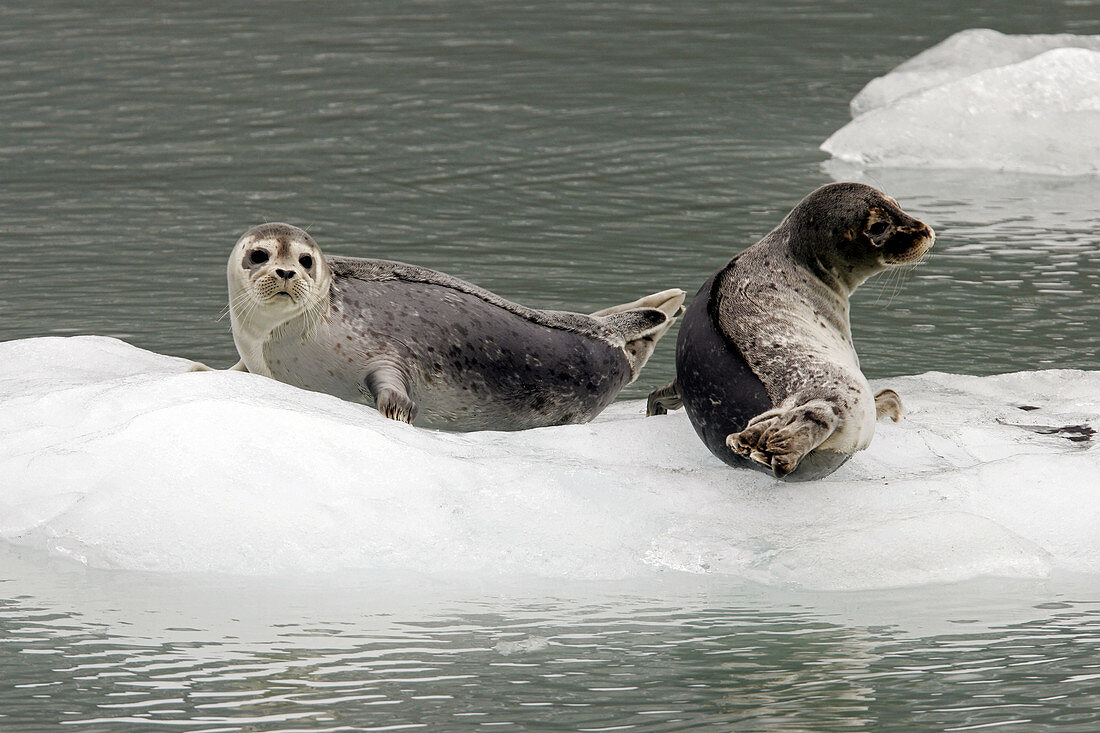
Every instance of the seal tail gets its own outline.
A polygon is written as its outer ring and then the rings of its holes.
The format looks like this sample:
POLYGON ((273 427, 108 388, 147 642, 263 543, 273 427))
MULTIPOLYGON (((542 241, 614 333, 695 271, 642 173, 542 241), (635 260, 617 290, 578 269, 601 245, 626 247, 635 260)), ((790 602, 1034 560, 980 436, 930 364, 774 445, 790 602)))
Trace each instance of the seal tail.
POLYGON ((686 293, 679 289, 668 289, 625 304, 610 307, 596 312, 591 315, 602 320, 623 336, 624 348, 631 370, 631 383, 637 378, 640 371, 652 354, 657 341, 667 332, 683 309, 686 293))

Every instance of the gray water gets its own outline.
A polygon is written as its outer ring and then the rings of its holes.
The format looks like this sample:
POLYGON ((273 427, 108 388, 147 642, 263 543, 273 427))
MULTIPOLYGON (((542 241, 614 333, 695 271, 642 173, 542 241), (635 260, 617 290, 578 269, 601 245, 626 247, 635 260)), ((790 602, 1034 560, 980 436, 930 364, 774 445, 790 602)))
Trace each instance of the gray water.
MULTIPOLYGON (((327 252, 404 260, 451 272, 528 305, 590 311, 671 286, 693 292, 709 273, 768 231, 808 191, 835 178, 857 177, 884 188, 940 234, 932 258, 903 276, 869 282, 853 299, 853 328, 865 370, 871 378, 936 370, 977 374, 1045 368, 1100 368, 1100 250, 1097 240, 1100 182, 968 171, 849 171, 826 163, 817 145, 848 120, 847 103, 867 81, 960 29, 985 26, 1012 33, 1100 33, 1100 6, 1093 2, 1002 2, 988 9, 955 2, 509 3, 499 2, 154 3, 121 1, 3 4, 0 15, 0 339, 93 333, 226 367, 237 360, 223 310, 225 257, 241 232, 260 221, 284 220, 307 228, 327 252)), ((0 730, 241 730, 492 729, 965 730, 979 725, 1083 731, 1100 727, 1096 580, 980 581, 949 587, 817 596, 673 576, 654 586, 491 585, 476 579, 293 578, 268 581, 96 571, 5 550, 0 555, 0 730)), ((638 397, 672 377, 671 336, 625 396, 638 397)))
POLYGON ((59 723, 81 730, 295 731, 370 730, 800 730, 956 730, 1013 725, 1023 730, 1095 730, 1100 722, 1100 609, 1093 580, 1062 579, 1056 584, 990 580, 959 586, 842 594, 799 594, 672 576, 643 588, 631 583, 489 583, 470 579, 344 578, 264 580, 151 576, 80 570, 2 551, 11 594, 0 605, 0 730, 56 730, 59 723))

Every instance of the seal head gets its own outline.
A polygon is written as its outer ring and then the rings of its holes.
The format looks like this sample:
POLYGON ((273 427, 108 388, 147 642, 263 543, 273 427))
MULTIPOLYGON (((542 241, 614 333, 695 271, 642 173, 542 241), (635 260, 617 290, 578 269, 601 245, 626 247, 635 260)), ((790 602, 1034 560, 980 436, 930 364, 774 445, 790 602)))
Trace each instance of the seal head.
POLYGON ((261 357, 255 353, 258 345, 264 334, 297 320, 312 324, 328 312, 331 275, 328 264, 314 240, 303 230, 284 223, 266 223, 252 228, 239 238, 230 256, 227 267, 231 321, 236 345, 250 371, 264 373, 261 357))
POLYGON ((869 186, 857 183, 837 183, 821 187, 803 199, 761 243, 775 237, 787 240, 792 260, 833 282, 835 289, 849 294, 869 277, 888 268, 917 263, 933 245, 934 233, 930 227, 904 212, 896 200, 869 186))

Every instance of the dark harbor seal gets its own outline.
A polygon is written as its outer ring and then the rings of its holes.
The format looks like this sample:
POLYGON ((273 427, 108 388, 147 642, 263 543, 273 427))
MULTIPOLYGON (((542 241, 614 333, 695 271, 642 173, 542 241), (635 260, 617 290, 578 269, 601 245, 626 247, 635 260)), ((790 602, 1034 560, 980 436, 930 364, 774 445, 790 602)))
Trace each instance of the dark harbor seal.
POLYGON ((934 243, 934 230, 902 211, 897 202, 871 187, 854 183, 837 183, 818 188, 797 205, 775 229, 709 278, 685 312, 677 341, 676 380, 650 394, 648 415, 684 406, 695 429, 710 451, 729 465, 751 465, 795 481, 826 476, 871 442, 877 416, 901 417, 901 401, 891 389, 874 394, 861 371, 851 335, 848 298, 858 285, 880 270, 918 262, 934 243))
POLYGON ((537 310, 515 304, 477 286, 436 271, 393 261, 325 256, 307 232, 287 224, 274 223, 253 227, 235 244, 227 268, 233 336, 242 361, 234 367, 304 388, 374 405, 386 417, 428 427, 458 430, 515 430, 591 420, 610 403, 624 386, 633 381, 680 311, 685 292, 674 288, 592 314, 537 310))

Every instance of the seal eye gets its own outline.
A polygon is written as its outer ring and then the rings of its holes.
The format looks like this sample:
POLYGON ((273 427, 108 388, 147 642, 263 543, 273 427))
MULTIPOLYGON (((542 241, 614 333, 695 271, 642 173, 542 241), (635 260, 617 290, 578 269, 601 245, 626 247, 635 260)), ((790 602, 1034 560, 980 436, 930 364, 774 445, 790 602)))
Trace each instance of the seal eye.
POLYGON ((308 270, 313 267, 313 261, 312 257, 306 254, 299 257, 299 262, 301 266, 308 270))
POLYGON ((264 250, 258 249, 252 251, 250 254, 250 260, 252 264, 261 264, 268 261, 269 257, 268 253, 264 250))
POLYGON ((869 227, 868 232, 872 237, 876 237, 885 233, 889 227, 889 223, 882 221, 877 221, 869 227))

